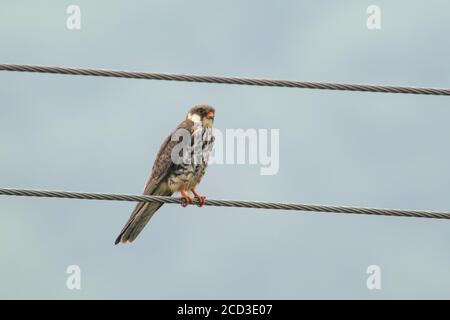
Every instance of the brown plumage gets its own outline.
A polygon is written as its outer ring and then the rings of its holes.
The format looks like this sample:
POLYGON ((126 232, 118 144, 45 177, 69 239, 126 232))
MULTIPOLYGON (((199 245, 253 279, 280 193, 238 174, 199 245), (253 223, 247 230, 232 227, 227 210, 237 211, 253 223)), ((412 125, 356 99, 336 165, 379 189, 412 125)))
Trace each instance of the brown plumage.
MULTIPOLYGON (((204 132, 211 130, 214 119, 214 110, 211 106, 205 105, 198 105, 191 108, 185 120, 179 124, 175 131, 166 138, 160 147, 153 165, 151 174, 146 184, 143 194, 148 195, 170 196, 175 192, 180 192, 187 202, 192 201, 187 194, 192 191, 199 200, 204 201, 204 197, 199 196, 195 190, 196 185, 199 183, 205 171, 207 164, 207 158, 212 148, 214 138, 202 144, 202 152, 206 152, 206 162, 197 165, 193 162, 190 164, 183 163, 179 164, 172 162, 172 152, 175 146, 183 141, 181 137, 178 140, 172 141, 172 135, 181 130, 185 130, 192 138, 195 132, 201 132, 202 138, 206 136, 204 132)), ((127 222, 117 238, 114 244, 133 242, 154 214, 163 204, 153 202, 149 203, 138 202, 136 206, 127 222)))

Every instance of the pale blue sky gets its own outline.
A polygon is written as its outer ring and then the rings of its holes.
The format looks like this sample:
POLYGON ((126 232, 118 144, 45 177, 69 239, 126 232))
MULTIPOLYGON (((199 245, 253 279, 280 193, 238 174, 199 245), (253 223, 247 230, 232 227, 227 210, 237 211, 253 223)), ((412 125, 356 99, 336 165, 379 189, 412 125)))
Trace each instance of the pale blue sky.
MULTIPOLYGON (((162 139, 182 120, 190 104, 209 103, 217 109, 216 124, 219 128, 280 128, 280 170, 276 176, 260 176, 258 166, 212 165, 198 190, 213 198, 244 199, 412 209, 450 210, 450 153, 446 145, 449 136, 450 98, 441 97, 265 88, 0 72, 1 113, 0 122, 0 186, 103 192, 140 193, 162 139)), ((237 209, 164 206, 132 246, 113 246, 113 241, 130 214, 132 203, 0 197, 0 298, 369 298, 450 298, 450 222, 434 220, 237 209), (82 291, 66 290, 66 266, 77 263, 82 269, 82 291), (366 268, 373 263, 382 268, 382 291, 366 290, 366 268)), ((449 1, 319 1, 151 1, 2 1, 0 8, 0 62, 89 67, 338 82, 450 87, 450 44, 445 40, 450 32, 449 1), (382 8, 382 30, 372 32, 366 28, 366 7, 374 3, 382 8), (66 30, 66 9, 69 4, 79 4, 82 12, 82 30, 66 30)))

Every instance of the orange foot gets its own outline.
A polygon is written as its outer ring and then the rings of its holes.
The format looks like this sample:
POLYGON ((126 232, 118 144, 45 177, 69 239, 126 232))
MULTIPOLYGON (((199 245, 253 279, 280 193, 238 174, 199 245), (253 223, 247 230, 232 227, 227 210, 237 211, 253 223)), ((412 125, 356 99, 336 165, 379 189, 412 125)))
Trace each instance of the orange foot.
POLYGON ((194 188, 192 191, 195 197, 194 198, 198 203, 198 207, 201 207, 205 204, 206 198, 207 197, 199 195, 195 190, 194 188))
POLYGON ((193 201, 191 197, 189 197, 189 196, 185 191, 181 191, 181 203, 182 207, 186 207, 188 205, 193 203, 193 201))

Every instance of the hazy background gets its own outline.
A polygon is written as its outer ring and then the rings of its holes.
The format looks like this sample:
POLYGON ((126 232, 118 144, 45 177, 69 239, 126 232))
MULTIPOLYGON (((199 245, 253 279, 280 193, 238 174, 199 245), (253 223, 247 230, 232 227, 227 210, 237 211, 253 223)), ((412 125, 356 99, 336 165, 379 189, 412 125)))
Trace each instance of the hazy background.
MULTIPOLYGON (((260 176, 258 165, 212 165, 199 189, 210 198, 261 200, 414 209, 450 210, 449 97, 441 97, 180 83, 171 82, 0 72, 1 111, 0 116, 0 186, 5 187, 58 189, 76 191, 141 193, 158 147, 166 135, 182 120, 190 104, 209 103, 217 108, 216 125, 220 128, 280 128, 280 172, 274 176, 260 176)), ((163 206, 134 244, 114 247, 113 241, 129 216, 133 203, 2 197, 0 203, 0 298, 357 298, 450 298, 450 222, 435 220, 240 209, 163 206), (382 267, 382 291, 369 291, 366 287, 366 267, 374 263, 382 267), (73 263, 82 269, 82 291, 71 291, 66 288, 66 268, 73 263)), ((273 78, 318 81, 450 87, 449 1, 439 0, 422 2, 400 1, 261 1, 30 1, 0 1, 0 62, 273 78), (366 29, 366 7, 374 3, 382 8, 382 30, 373 31, 366 29), (66 29, 66 7, 78 3, 82 13, 81 31, 66 29)))

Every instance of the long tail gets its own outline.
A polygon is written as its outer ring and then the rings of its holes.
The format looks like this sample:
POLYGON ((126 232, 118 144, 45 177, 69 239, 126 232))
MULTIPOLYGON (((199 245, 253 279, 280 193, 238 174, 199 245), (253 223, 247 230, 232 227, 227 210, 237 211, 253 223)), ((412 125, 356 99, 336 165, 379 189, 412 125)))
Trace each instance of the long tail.
POLYGON ((115 244, 122 243, 131 243, 139 234, 154 214, 163 204, 161 203, 152 202, 150 203, 138 203, 130 218, 124 227, 115 241, 115 244))

